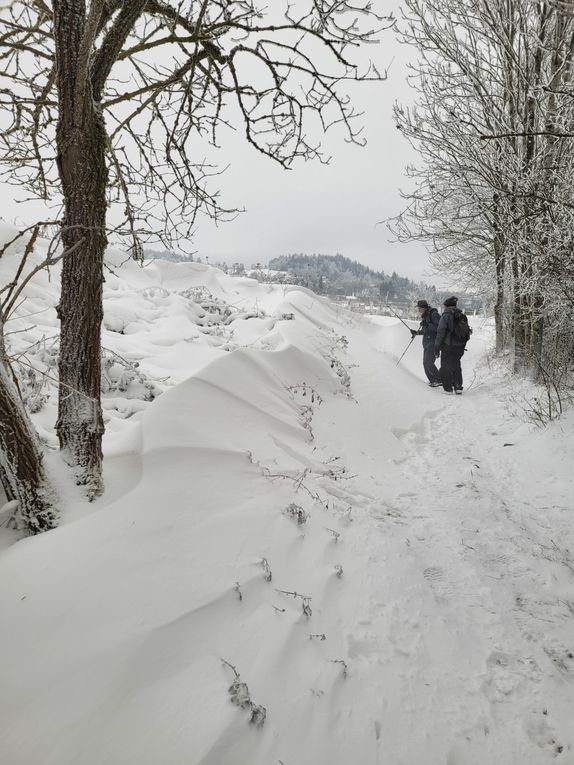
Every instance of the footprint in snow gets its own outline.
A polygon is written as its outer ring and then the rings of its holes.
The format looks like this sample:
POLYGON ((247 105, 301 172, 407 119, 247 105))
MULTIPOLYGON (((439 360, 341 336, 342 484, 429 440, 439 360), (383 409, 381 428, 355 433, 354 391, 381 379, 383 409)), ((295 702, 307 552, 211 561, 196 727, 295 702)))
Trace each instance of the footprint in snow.
POLYGON ((442 568, 434 566, 424 568, 423 575, 424 579, 428 582, 433 593, 440 597, 452 595, 454 591, 454 586, 447 578, 445 572, 442 568))
POLYGON ((402 515, 402 511, 398 508, 386 502, 382 502, 379 506, 375 506, 372 512, 372 516, 377 520, 386 520, 389 518, 397 518, 402 515))
POLYGON ((526 716, 523 723, 526 732, 531 741, 536 745, 542 749, 546 749, 552 752, 553 757, 558 758, 568 747, 563 744, 559 736, 551 719, 547 708, 529 710, 526 716))
POLYGON ((507 569, 513 563, 513 559, 509 556, 505 554, 491 554, 486 556, 482 563, 483 567, 491 569, 501 567, 507 569))
POLYGON ((537 685, 540 681, 540 669, 533 657, 515 657, 500 651, 492 651, 486 659, 486 676, 481 689, 492 703, 507 703, 519 688, 532 683, 537 685))

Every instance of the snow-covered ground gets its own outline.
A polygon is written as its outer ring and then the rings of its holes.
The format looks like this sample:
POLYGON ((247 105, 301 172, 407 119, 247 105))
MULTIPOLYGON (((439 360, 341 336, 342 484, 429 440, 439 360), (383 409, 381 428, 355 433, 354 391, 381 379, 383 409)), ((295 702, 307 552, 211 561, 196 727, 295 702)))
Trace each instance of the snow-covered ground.
MULTIPOLYGON (((36 374, 30 384, 38 403, 35 421, 49 451, 48 462, 64 500, 61 528, 11 545, 0 554, 0 762, 12 765, 537 765, 574 762, 574 546, 572 491, 574 444, 572 413, 544 431, 534 431, 515 411, 514 386, 484 360, 492 338, 489 323, 478 321, 463 364, 467 389, 462 397, 449 397, 424 385, 419 339, 396 366, 410 336, 396 319, 356 317, 305 290, 230 277, 206 265, 156 262, 141 270, 112 252, 105 284, 106 495, 89 505, 73 487, 55 449, 53 384, 36 374)), ((41 274, 6 329, 13 356, 37 343, 20 361, 54 375, 57 281, 41 274)), ((0 278, 5 279, 14 260, 0 260, 0 278)))

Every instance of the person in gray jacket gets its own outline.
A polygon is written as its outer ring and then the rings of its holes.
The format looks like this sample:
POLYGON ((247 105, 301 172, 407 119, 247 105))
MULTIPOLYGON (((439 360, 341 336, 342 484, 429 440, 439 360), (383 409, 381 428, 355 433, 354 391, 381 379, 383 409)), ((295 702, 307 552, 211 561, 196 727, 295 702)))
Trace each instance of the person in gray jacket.
POLYGON ((440 373, 444 392, 461 394, 463 389, 463 381, 461 365, 461 360, 465 350, 466 343, 458 340, 453 333, 456 315, 463 313, 457 306, 458 298, 453 296, 446 299, 443 303, 444 309, 438 326, 434 348, 436 357, 441 356, 441 364, 440 373))

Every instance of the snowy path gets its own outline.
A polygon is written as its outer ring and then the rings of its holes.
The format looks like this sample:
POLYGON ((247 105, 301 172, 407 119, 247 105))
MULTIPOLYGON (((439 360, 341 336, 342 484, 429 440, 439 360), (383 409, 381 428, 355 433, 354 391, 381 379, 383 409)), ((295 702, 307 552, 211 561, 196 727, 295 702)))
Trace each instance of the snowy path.
MULTIPOLYGON (((375 502, 363 523, 363 534, 355 544, 354 555, 369 550, 370 575, 365 578, 366 610, 349 640, 350 654, 359 659, 375 654, 389 661, 380 686, 380 713, 376 723, 380 762, 405 763, 540 763, 560 756, 562 762, 574 763, 574 721, 573 591, 574 558, 559 544, 563 537, 572 539, 571 499, 566 482, 555 485, 552 475, 536 474, 544 468, 531 453, 525 463, 513 458, 513 443, 505 439, 518 425, 481 370, 478 384, 460 399, 421 388, 420 394, 438 408, 403 431, 396 430, 406 451, 394 461, 399 466, 398 490, 384 500, 382 513, 375 502), (543 485, 544 504, 536 503, 532 483, 543 485), (373 535, 373 522, 378 526, 379 534, 373 535)), ((367 365, 366 378, 353 386, 362 389, 362 412, 387 412, 389 389, 373 381, 367 354, 362 349, 359 366, 367 365)))
MULTIPOLYGON (((308 293, 228 278, 213 268, 160 263, 109 282, 114 321, 128 332, 107 330, 106 342, 123 355, 136 351, 141 373, 173 380, 153 403, 132 397, 121 386, 107 402, 107 494, 92 506, 70 493, 64 525, 54 532, 17 543, 0 556, 0 612, 6 624, 0 654, 0 761, 13 765, 451 765, 574 765, 574 551, 571 415, 544 433, 533 432, 510 412, 510 390, 479 361, 490 337, 478 326, 463 365, 469 389, 462 397, 448 397, 424 385, 419 347, 415 344, 396 367, 409 333, 394 319, 359 320, 308 293), (205 289, 225 306, 240 301, 243 313, 228 323, 210 326, 191 297, 205 289), (267 708, 264 726, 250 725, 251 703, 267 708), (235 676, 223 659, 235 667, 249 690, 230 693, 235 676), (244 320, 254 300, 265 316, 244 320), (289 509, 295 503, 307 517, 300 525, 289 509)), ((50 439, 50 406, 39 414, 50 439)))
MULTIPOLYGON (((414 676, 415 683, 396 707, 411 714, 411 722, 436 733, 444 719, 444 743, 449 742, 446 763, 473 762, 469 754, 475 748, 476 761, 537 762, 537 746, 557 755, 572 741, 572 721, 565 706, 574 694, 571 606, 551 590, 554 578, 571 578, 572 570, 560 570, 566 563, 547 561, 543 552, 552 552, 551 530, 539 523, 516 489, 525 481, 520 468, 492 460, 487 439, 477 439, 471 428, 482 408, 468 397, 464 402, 451 401, 432 423, 433 441, 422 439, 418 432, 410 443, 410 453, 401 466, 410 490, 395 497, 402 528, 386 538, 381 553, 384 578, 395 585, 386 589, 392 603, 389 623, 379 625, 393 637, 400 657, 398 677, 414 676), (433 688, 431 698, 425 698, 425 687, 433 688)), ((423 762, 425 742, 418 741, 410 758, 423 762)), ((443 761, 441 743, 431 761, 443 761)))

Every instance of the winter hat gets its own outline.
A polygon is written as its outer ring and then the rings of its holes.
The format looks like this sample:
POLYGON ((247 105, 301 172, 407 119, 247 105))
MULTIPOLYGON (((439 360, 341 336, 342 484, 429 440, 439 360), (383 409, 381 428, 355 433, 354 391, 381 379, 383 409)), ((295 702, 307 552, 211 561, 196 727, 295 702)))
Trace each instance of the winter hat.
POLYGON ((456 307, 458 299, 457 297, 453 296, 451 296, 444 301, 443 304, 446 307, 456 307))
POLYGON ((417 308, 423 308, 427 309, 429 306, 428 302, 425 300, 419 300, 416 305, 417 308))

